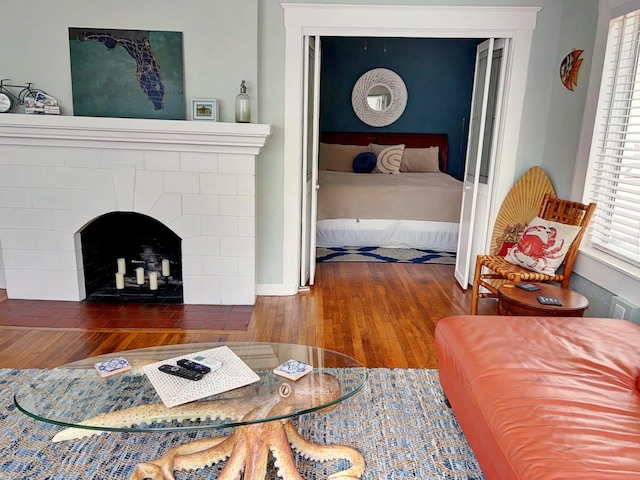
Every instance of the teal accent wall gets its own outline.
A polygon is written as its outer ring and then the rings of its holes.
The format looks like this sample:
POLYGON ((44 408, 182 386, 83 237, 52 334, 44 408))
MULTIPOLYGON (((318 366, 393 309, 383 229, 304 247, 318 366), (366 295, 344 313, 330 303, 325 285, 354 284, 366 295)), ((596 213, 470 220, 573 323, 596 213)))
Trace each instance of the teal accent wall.
POLYGON ((476 46, 483 40, 473 39, 372 38, 365 39, 357 37, 322 37, 322 55, 320 101, 320 128, 324 131, 376 131, 414 133, 447 133, 449 137, 449 154, 448 173, 459 179, 463 177, 471 100, 472 94, 476 46), (360 76, 374 68, 387 68, 397 73, 405 82, 408 93, 407 107, 400 119, 385 127, 371 127, 362 122, 353 111, 351 100, 353 86, 360 76))

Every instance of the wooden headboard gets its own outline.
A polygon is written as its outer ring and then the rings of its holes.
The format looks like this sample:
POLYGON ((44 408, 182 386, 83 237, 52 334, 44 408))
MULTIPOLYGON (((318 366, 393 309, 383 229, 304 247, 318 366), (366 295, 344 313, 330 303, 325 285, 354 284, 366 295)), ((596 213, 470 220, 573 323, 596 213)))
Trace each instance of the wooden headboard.
POLYGON ((439 146, 439 163, 441 172, 446 172, 448 153, 448 134, 418 133, 363 132, 320 132, 320 142, 332 144, 353 145, 367 145, 371 143, 386 145, 404 144, 407 148, 424 148, 434 146, 439 146))

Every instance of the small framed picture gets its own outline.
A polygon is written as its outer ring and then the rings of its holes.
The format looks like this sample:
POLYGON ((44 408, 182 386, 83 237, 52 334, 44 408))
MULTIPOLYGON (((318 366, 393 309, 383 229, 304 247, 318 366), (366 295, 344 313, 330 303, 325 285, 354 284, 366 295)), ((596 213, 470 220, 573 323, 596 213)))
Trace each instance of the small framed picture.
POLYGON ((192 120, 205 120, 218 121, 218 105, 216 99, 192 99, 192 120))

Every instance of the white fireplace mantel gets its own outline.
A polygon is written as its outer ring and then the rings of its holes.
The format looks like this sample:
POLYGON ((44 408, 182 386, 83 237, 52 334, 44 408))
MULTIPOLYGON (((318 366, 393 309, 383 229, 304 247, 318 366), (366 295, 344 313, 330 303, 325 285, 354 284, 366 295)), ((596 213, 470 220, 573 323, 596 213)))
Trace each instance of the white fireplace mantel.
POLYGON ((271 125, 225 123, 200 120, 186 121, 5 114, 0 116, 0 278, 4 277, 9 298, 56 300, 82 300, 86 296, 80 236, 83 227, 100 216, 115 211, 140 213, 160 221, 181 238, 184 302, 191 304, 253 305, 256 297, 255 226, 255 159, 271 132, 271 125))
POLYGON ((191 121, 82 117, 15 114, 0 115, 0 144, 23 144, 25 139, 29 139, 29 144, 38 145, 65 146, 72 142, 74 146, 88 147, 165 150, 168 146, 172 145, 181 150, 243 153, 257 155, 271 132, 271 125, 262 124, 214 122, 201 120, 191 121))

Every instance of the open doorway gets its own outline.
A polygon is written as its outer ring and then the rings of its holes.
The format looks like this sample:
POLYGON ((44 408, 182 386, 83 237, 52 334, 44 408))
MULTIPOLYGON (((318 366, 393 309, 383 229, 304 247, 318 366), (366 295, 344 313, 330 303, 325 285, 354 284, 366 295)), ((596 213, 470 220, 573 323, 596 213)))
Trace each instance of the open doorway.
MULTIPOLYGON (((301 119, 303 115, 303 83, 305 55, 302 39, 306 36, 387 37, 442 38, 509 38, 512 46, 505 66, 509 80, 504 90, 503 115, 511 120, 501 132, 495 170, 497 174, 489 198, 485 218, 479 219, 479 223, 489 223, 495 216, 496 205, 506 193, 513 180, 515 167, 512 160, 501 160, 515 158, 519 135, 532 33, 539 7, 473 7, 474 14, 469 16, 469 7, 427 7, 296 4, 283 4, 285 11, 286 43, 285 84, 285 150, 284 203, 283 282, 294 292, 298 290, 300 274, 301 244, 301 224, 303 136, 301 119)), ((478 246, 482 248, 487 239, 479 239, 478 246)))
MULTIPOLYGON (((423 263, 455 263, 455 276, 463 289, 467 288, 472 259, 479 251, 473 249, 474 217, 485 213, 500 117, 498 97, 504 82, 502 63, 508 52, 505 39, 305 37, 313 47, 308 50, 311 59, 321 52, 321 76, 313 82, 315 62, 307 62, 306 76, 310 92, 320 91, 319 109, 314 95, 307 95, 305 133, 306 171, 303 198, 303 226, 301 286, 314 285, 315 261, 377 261, 423 263), (386 93, 385 104, 395 112, 401 100, 403 109, 391 119, 361 101, 363 80, 368 77, 366 100, 381 87, 386 93), (319 126, 319 156, 312 141, 317 135, 319 126), (384 168, 386 157, 396 164, 384 168), (494 55, 487 56, 488 48, 495 49, 494 55), (356 162, 362 158, 368 158, 365 164, 356 162)), ((481 236, 485 234, 485 223, 476 226, 481 236)))
MULTIPOLYGON (((449 262, 456 251, 466 147, 475 67, 476 47, 483 40, 474 38, 336 37, 320 37, 321 57, 319 125, 320 133, 320 158, 317 195, 317 245, 320 258, 329 261, 367 259, 386 259, 390 261, 449 262), (371 122, 358 111, 358 91, 364 78, 374 75, 372 90, 379 89, 391 73, 408 98, 397 119, 371 122), (365 142, 373 145, 383 142, 404 145, 398 176, 354 174, 352 166, 353 146, 365 142)), ((396 101, 396 90, 387 90, 391 107, 396 101)), ((377 173, 379 169, 360 169, 359 173, 377 173)), ((365 113, 375 112, 367 103, 365 113)))

